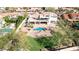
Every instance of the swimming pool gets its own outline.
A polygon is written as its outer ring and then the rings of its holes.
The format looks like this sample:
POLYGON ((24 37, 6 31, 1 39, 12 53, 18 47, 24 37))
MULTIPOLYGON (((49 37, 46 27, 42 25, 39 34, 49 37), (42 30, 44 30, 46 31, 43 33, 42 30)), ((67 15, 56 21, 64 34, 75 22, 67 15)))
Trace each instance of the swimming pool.
POLYGON ((79 22, 75 22, 72 26, 73 28, 79 30, 79 22))
POLYGON ((40 27, 36 27, 38 28, 34 28, 33 30, 42 31, 42 30, 46 30, 46 28, 40 27))
POLYGON ((9 28, 2 28, 4 29, 0 29, 0 32, 11 32, 13 30, 9 28))

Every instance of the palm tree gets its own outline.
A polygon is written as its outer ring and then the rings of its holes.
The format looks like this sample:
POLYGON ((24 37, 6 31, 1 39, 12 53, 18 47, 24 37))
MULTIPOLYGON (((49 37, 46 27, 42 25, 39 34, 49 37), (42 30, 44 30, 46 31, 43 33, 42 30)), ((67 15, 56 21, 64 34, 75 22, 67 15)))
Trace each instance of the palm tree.
POLYGON ((9 11, 9 7, 7 7, 4 9, 8 12, 9 11))

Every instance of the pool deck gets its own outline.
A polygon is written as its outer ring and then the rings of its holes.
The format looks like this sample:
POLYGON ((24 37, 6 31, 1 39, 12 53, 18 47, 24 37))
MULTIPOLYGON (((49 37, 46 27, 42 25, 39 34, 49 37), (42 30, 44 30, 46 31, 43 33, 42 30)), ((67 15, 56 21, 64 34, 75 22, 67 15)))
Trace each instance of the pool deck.
POLYGON ((27 33, 28 36, 35 37, 43 37, 52 36, 50 29, 49 31, 47 25, 43 24, 38 25, 40 24, 38 24, 36 25, 32 28, 31 27, 31 31, 30 29, 27 33), (40 31, 34 30, 34 28, 38 28, 39 27, 43 27, 47 29, 48 30, 44 30, 40 31))

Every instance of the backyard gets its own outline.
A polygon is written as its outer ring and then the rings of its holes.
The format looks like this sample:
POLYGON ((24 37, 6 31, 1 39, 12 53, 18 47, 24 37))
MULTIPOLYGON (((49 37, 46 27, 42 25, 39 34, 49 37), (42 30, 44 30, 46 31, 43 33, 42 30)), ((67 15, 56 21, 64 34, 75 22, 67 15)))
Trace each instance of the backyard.
MULTIPOLYGON (((39 35, 42 37, 35 36, 37 37, 32 37, 27 35, 27 32, 24 32, 20 31, 17 33, 16 33, 13 31, 8 30, 6 31, 10 32, 5 35, 0 37, 0 49, 1 51, 5 50, 10 51, 55 51, 59 50, 63 48, 63 49, 68 47, 79 46, 79 32, 78 34, 79 30, 78 32, 79 26, 79 22, 75 22, 72 27, 72 25, 69 24, 71 23, 61 18, 59 18, 59 20, 56 25, 57 26, 53 27, 53 30, 50 25, 49 31, 51 31, 50 34, 51 32, 51 36, 45 36, 47 35, 43 36, 39 35)), ((20 25, 25 18, 27 15, 27 11, 26 14, 23 16, 18 16, 14 18, 10 18, 9 16, 6 16, 3 18, 5 21, 6 22, 4 27, 5 27, 11 24, 11 23, 15 23, 15 30, 20 26, 19 30, 20 28, 24 28, 21 26, 20 25)), ((47 30, 43 30, 46 28, 42 27, 44 25, 42 24, 40 29, 39 27, 39 23, 38 26, 36 28, 35 27, 33 31, 35 31, 36 29, 37 32, 37 34, 41 32, 44 34, 44 32, 47 30), (43 29, 42 31, 37 31, 38 30, 40 30, 43 29)), ((47 8, 47 10, 45 11, 52 12, 57 12, 52 8, 47 8)), ((30 24, 29 24, 28 28, 29 27, 33 29, 34 28, 32 27, 37 25, 30 24)), ((65 13, 69 13, 70 12, 71 14, 72 10, 71 12, 69 11, 65 13)), ((26 23, 24 27, 26 27, 27 27, 26 23)), ((7 30, 6 29, 4 30, 3 31, 3 32, 7 30)), ((2 32, 1 30, 0 34, 2 32)), ((32 35, 34 34, 29 34, 32 35)), ((30 32, 29 30, 28 32, 30 32)), ((61 9, 60 10, 61 12, 61 9)))
POLYGON ((73 29, 68 26, 65 21, 61 20, 58 22, 58 26, 54 29, 51 37, 43 37, 35 38, 27 36, 26 33, 20 32, 17 34, 11 33, 0 38, 0 49, 8 50, 12 51, 13 49, 13 51, 20 50, 29 51, 27 50, 34 51, 48 51, 46 50, 51 51, 53 51, 58 50, 62 48, 74 46, 78 46, 79 44, 78 43, 78 39, 79 35, 78 32, 77 32, 73 29))

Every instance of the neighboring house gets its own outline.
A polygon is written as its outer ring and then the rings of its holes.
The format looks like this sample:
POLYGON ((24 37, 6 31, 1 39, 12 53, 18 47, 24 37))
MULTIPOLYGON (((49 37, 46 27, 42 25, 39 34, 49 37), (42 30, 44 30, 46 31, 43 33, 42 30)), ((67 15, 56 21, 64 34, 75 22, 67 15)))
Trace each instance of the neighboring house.
POLYGON ((67 20, 70 21, 79 21, 79 13, 73 13, 69 14, 64 14, 63 13, 62 18, 67 20))
POLYGON ((10 18, 17 18, 17 15, 9 15, 10 18))
POLYGON ((33 12, 38 11, 42 11, 42 8, 40 7, 29 7, 28 10, 28 12, 33 12))
POLYGON ((60 7, 64 10, 73 10, 73 7, 60 7))
POLYGON ((27 10, 20 7, 18 7, 17 9, 16 7, 16 12, 25 12, 27 10))
POLYGON ((51 13, 49 17, 49 20, 48 25, 53 24, 51 23, 56 23, 58 21, 58 17, 57 14, 53 13, 51 13))
POLYGON ((55 23, 59 20, 57 20, 57 15, 55 13, 45 12, 47 13, 38 14, 34 14, 29 17, 28 22, 29 23, 36 23, 34 24, 39 23, 47 23, 49 25, 53 23, 55 23))
POLYGON ((5 12, 5 7, 0 7, 0 12, 5 12))

